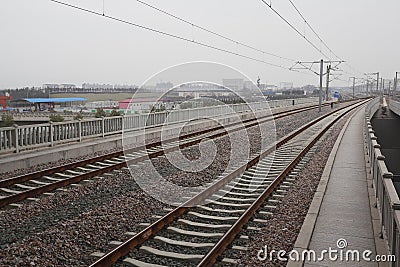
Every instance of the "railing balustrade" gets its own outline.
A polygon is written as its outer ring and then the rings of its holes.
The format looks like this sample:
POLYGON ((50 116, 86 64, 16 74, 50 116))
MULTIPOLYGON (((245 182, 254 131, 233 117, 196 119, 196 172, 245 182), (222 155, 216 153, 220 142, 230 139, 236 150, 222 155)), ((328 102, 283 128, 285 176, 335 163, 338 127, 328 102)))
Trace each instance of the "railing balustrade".
POLYGON ((366 106, 365 115, 365 128, 364 128, 366 148, 370 162, 371 168, 371 172, 376 199, 382 227, 382 234, 386 241, 389 252, 390 255, 395 255, 396 261, 390 263, 392 267, 400 267, 400 200, 395 188, 392 178, 393 178, 393 174, 389 172, 384 161, 385 157, 381 154, 380 146, 371 124, 370 120, 375 113, 380 107, 380 98, 375 98, 366 106))
POLYGON ((150 126, 155 126, 167 123, 172 123, 190 120, 190 119, 207 118, 215 116, 221 116, 229 114, 239 113, 264 109, 269 108, 283 107, 308 103, 317 102, 318 98, 313 97, 311 98, 288 99, 263 102, 259 102, 240 104, 236 104, 188 109, 182 109, 170 111, 153 113, 128 115, 123 116, 85 119, 80 121, 76 120, 56 123, 48 123, 24 126, 6 127, 0 128, 0 152, 19 152, 22 150, 42 146, 54 146, 55 144, 70 141, 81 141, 86 138, 101 137, 113 134, 122 133, 123 130, 135 130, 150 126))

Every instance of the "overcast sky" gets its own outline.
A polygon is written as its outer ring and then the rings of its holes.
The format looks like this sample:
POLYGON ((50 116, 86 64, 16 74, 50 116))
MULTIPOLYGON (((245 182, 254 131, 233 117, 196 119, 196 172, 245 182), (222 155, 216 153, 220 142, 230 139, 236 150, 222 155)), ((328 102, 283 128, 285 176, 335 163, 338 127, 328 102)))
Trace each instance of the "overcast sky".
MULTIPOLYGON (((212 61, 229 65, 243 72, 255 81, 259 75, 263 82, 278 84, 282 82, 292 82, 296 85, 318 84, 318 77, 289 71, 195 45, 63 6, 47 0, 2 0, 0 11, 0 89, 27 86, 40 86, 44 83, 73 83, 80 86, 83 82, 121 84, 140 84, 159 71, 170 66, 190 61, 212 61)), ((342 66, 347 71, 360 77, 361 73, 380 71, 385 78, 394 78, 394 71, 400 71, 400 0, 293 0, 308 21, 337 55, 349 63, 342 66)), ((263 50, 296 60, 312 61, 321 59, 322 55, 290 28, 260 0, 204 0, 200 1, 184 0, 144 0, 149 3, 190 21, 231 38, 263 50)), ((105 14, 225 49, 287 67, 293 65, 293 61, 281 60, 249 49, 208 34, 153 10, 134 0, 105 0, 105 14)), ((272 0, 273 6, 313 42, 324 49, 325 53, 335 59, 329 51, 323 47, 287 0, 272 0)), ((69 3, 103 13, 103 0, 64 0, 69 3)), ((334 86, 347 86, 348 82, 335 81, 334 86)), ((349 74, 341 79, 348 80, 349 74)))

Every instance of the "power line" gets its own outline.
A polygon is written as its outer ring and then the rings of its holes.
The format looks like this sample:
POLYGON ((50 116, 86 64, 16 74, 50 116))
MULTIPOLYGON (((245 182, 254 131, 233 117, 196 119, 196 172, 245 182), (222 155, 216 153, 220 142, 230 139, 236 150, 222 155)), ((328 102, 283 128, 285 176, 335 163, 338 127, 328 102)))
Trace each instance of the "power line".
POLYGON ((283 69, 289 70, 289 69, 281 65, 276 64, 272 63, 262 60, 238 53, 222 48, 211 45, 201 42, 193 40, 180 36, 159 30, 138 24, 125 20, 97 12, 96 11, 84 8, 57 0, 49 0, 52 2, 65 6, 85 12, 95 15, 107 18, 115 21, 146 30, 166 36, 190 43, 196 44, 201 46, 215 50, 247 59, 258 62, 263 63, 267 65, 272 66, 283 69))
MULTIPOLYGON (((303 15, 297 7, 292 0, 288 0, 306 24, 312 31, 324 46, 338 59, 342 61, 344 60, 336 54, 326 43, 314 29, 303 15)), ((362 73, 358 71, 348 63, 346 61, 345 63, 348 67, 356 72, 362 73)))
POLYGON ((317 37, 324 46, 334 55, 337 59, 342 60, 337 54, 333 52, 330 48, 323 40, 309 23, 296 6, 292 0, 289 0, 289 1, 293 7, 294 7, 298 14, 299 14, 306 24, 312 31, 317 37))
POLYGON ((325 57, 329 59, 330 60, 331 58, 327 55, 311 41, 294 26, 285 18, 274 8, 271 6, 273 5, 268 3, 264 0, 260 0, 266 5, 277 15, 287 24, 297 33, 302 37, 313 47, 320 53, 325 57))
POLYGON ((286 57, 285 57, 259 49, 252 46, 233 39, 224 35, 211 30, 204 27, 196 24, 180 17, 162 9, 152 5, 140 0, 135 0, 138 2, 148 7, 164 14, 182 22, 183 22, 196 28, 211 34, 219 37, 226 40, 253 50, 258 52, 272 56, 277 58, 291 61, 295 61, 296 60, 286 57))

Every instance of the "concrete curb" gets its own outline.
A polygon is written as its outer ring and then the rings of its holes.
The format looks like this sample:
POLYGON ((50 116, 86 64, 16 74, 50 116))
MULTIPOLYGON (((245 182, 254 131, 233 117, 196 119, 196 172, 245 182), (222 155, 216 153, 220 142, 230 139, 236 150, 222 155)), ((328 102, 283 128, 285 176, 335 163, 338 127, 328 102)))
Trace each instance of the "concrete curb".
MULTIPOLYGON (((343 136, 354 116, 360 111, 361 107, 348 119, 340 133, 334 145, 327 161, 322 175, 318 186, 313 199, 310 205, 309 209, 297 238, 293 249, 301 253, 309 248, 309 245, 312 237, 316 222, 324 196, 326 191, 330 176, 336 156, 339 147, 342 141, 343 136)), ((289 267, 301 267, 304 265, 304 261, 291 261, 290 258, 286 266, 289 267)))

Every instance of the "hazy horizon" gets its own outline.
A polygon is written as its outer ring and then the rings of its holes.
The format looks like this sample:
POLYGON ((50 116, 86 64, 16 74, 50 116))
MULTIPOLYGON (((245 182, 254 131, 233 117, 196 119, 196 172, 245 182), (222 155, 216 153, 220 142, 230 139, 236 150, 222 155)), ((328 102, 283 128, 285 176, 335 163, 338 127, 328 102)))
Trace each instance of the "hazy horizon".
MULTIPOLYGON (((285 70, 175 39, 60 5, 50 1, 6 0, 0 10, 1 36, 0 48, 2 61, 0 68, 0 89, 37 86, 47 83, 71 83, 79 86, 83 83, 116 84, 131 84, 140 85, 154 74, 168 67, 190 61, 210 61, 228 65, 241 71, 255 81, 259 75, 262 83, 275 84, 282 82, 293 82, 295 86, 318 85, 319 78, 310 72, 303 74, 285 70)), ((211 1, 191 2, 180 0, 146 2, 196 24, 259 49, 293 59, 289 60, 278 59, 232 43, 178 21, 145 6, 137 1, 115 1, 105 0, 105 14, 194 40, 288 68, 296 61, 315 61, 324 57, 287 25, 261 1, 211 1)), ((341 78, 345 81, 333 81, 332 86, 349 86, 349 76, 361 77, 364 72, 381 72, 381 76, 387 79, 393 79, 395 71, 400 71, 395 60, 400 58, 398 29, 400 5, 398 0, 379 1, 375 0, 332 1, 316 0, 293 1, 310 24, 334 52, 348 63, 341 65, 346 72, 341 78)), ((336 58, 318 40, 288 1, 271 1, 274 7, 313 42, 319 45, 329 57, 336 58)), ((103 13, 103 1, 95 0, 85 1, 70 0, 65 2, 103 13)))

